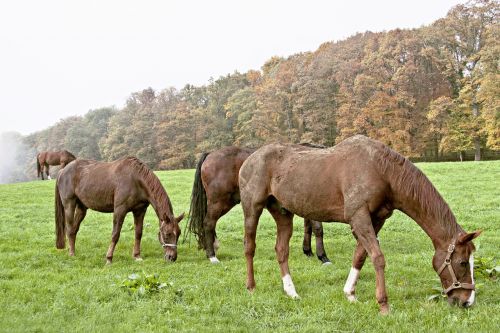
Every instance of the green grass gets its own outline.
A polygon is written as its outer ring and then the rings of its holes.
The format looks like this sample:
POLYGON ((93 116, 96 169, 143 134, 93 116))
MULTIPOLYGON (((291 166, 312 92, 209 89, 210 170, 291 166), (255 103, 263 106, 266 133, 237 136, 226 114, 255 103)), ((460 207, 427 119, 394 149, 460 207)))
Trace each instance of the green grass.
MULTIPOLYGON (((350 268, 355 243, 348 226, 341 224, 325 224, 325 248, 334 265, 322 266, 317 259, 306 258, 302 253, 302 220, 297 218, 291 243, 290 267, 300 299, 292 300, 284 295, 274 251, 275 226, 268 213, 264 214, 259 225, 255 261, 257 289, 251 295, 245 288, 245 260, 243 254, 243 228, 241 208, 237 206, 219 222, 218 229, 221 245, 218 256, 222 263, 213 266, 197 248, 194 238, 180 246, 177 263, 169 264, 164 262, 161 248, 157 240, 157 220, 152 209, 148 210, 142 245, 143 262, 134 262, 131 257, 133 244, 132 216, 127 216, 112 265, 105 265, 105 253, 111 237, 112 215, 88 211, 77 238, 75 257, 69 257, 66 250, 56 250, 54 242, 54 180, 4 185, 0 186, 0 332, 82 332, 261 331, 347 331, 351 332, 382 331, 435 331, 496 332, 500 321, 500 289, 498 281, 479 280, 475 306, 467 310, 450 306, 444 301, 438 302, 426 301, 439 283, 431 264, 433 250, 431 242, 418 225, 401 213, 394 214, 380 233, 381 246, 386 258, 386 281, 391 309, 390 316, 380 316, 374 295, 375 278, 372 263, 365 264, 357 289, 359 302, 350 305, 345 298, 342 289, 350 268), (147 297, 136 297, 119 286, 131 273, 158 273, 160 282, 167 282, 167 287, 147 297)), ((483 233, 475 242, 478 256, 497 257, 500 241, 500 162, 417 164, 429 177, 450 205, 461 225, 468 231, 482 229, 483 233)), ((188 210, 194 170, 157 172, 172 201, 176 215, 188 210)))

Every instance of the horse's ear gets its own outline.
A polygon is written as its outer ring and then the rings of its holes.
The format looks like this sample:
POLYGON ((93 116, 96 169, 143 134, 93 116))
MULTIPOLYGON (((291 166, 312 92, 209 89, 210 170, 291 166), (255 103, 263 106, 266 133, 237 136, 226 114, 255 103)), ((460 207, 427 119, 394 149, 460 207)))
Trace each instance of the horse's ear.
POLYGON ((458 241, 457 239, 457 244, 464 244, 471 241, 476 238, 481 234, 482 230, 478 230, 470 233, 465 233, 459 236, 458 241))
POLYGON ((176 222, 179 223, 180 223, 180 222, 184 217, 185 213, 183 212, 182 214, 175 218, 176 222))

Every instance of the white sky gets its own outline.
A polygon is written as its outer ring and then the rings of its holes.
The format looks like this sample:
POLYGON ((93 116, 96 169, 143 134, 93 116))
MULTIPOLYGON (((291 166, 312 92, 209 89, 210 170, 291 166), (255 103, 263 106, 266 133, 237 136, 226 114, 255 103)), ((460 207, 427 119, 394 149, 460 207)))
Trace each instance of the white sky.
POLYGON ((346 1, 328 0, 198 0, 8 0, 0 2, 0 132, 13 131, 28 134, 45 128, 68 116, 85 114, 88 110, 113 105, 121 108, 130 93, 149 87, 159 90, 172 86, 181 88, 188 83, 199 86, 208 83, 210 76, 215 78, 236 71, 245 72, 251 69, 259 69, 272 55, 287 56, 299 52, 316 50, 323 42, 343 39, 358 32, 390 30, 396 28, 418 28, 444 16, 451 7, 465 1, 451 0, 350 0, 346 1))

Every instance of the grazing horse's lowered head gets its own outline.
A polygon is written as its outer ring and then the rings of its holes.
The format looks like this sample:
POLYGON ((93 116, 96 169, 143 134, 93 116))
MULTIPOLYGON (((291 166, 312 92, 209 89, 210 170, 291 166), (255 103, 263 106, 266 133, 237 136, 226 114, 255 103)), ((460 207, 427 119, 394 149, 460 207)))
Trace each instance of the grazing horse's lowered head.
POLYGON ((475 298, 475 287, 473 274, 474 262, 473 252, 475 249, 472 240, 480 235, 481 231, 476 231, 471 233, 463 233, 455 240, 449 244, 445 251, 436 249, 433 259, 433 266, 440 278, 443 289, 442 293, 447 296, 449 303, 467 307, 471 306, 474 302, 475 298))
POLYGON ((184 217, 184 212, 181 215, 175 218, 173 222, 167 222, 163 220, 160 221, 160 226, 158 234, 158 239, 164 250, 164 256, 165 260, 175 262, 177 258, 177 246, 179 237, 181 233, 181 230, 178 224, 184 217))

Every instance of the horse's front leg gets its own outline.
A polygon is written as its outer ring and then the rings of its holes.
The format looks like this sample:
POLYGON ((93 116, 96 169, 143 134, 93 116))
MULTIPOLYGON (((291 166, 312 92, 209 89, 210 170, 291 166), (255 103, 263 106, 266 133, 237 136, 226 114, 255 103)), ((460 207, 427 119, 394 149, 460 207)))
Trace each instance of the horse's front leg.
POLYGON ((111 264, 112 263, 113 255, 116 245, 119 239, 122 226, 127 211, 121 208, 117 208, 115 205, 115 208, 113 216, 113 230, 111 240, 111 242, 108 249, 106 257, 107 259, 107 264, 111 264))
POLYGON ((369 211, 367 207, 363 207, 354 213, 350 220, 350 224, 353 232, 357 238, 359 243, 360 243, 370 256, 376 273, 376 298, 379 305, 381 314, 387 314, 389 311, 389 306, 385 283, 385 277, 384 273, 385 267, 385 258, 380 248, 372 222, 369 211))
POLYGON ((133 251, 133 258, 138 261, 141 261, 142 259, 140 255, 141 249, 141 242, 143 230, 143 222, 146 211, 147 206, 146 208, 134 211, 133 213, 134 217, 135 233, 135 239, 133 251))
MULTIPOLYGON (((361 270, 366 260, 367 253, 362 244, 358 240, 353 256, 352 262, 352 266, 345 284, 343 290, 347 298, 351 302, 355 302, 357 299, 355 293, 355 287, 359 278, 361 270)), ((385 219, 381 219, 377 220, 373 220, 373 224, 374 229, 376 236, 384 224, 385 219)))
POLYGON ((277 257, 277 260, 280 266, 280 271, 284 290, 291 298, 299 298, 290 274, 288 263, 289 253, 289 243, 293 230, 293 214, 287 211, 284 211, 275 205, 267 208, 275 220, 277 227, 277 235, 275 249, 277 257))
POLYGON ((46 162, 45 167, 45 169, 47 177, 48 181, 49 180, 51 179, 50 174, 50 168, 48 164, 46 162))

